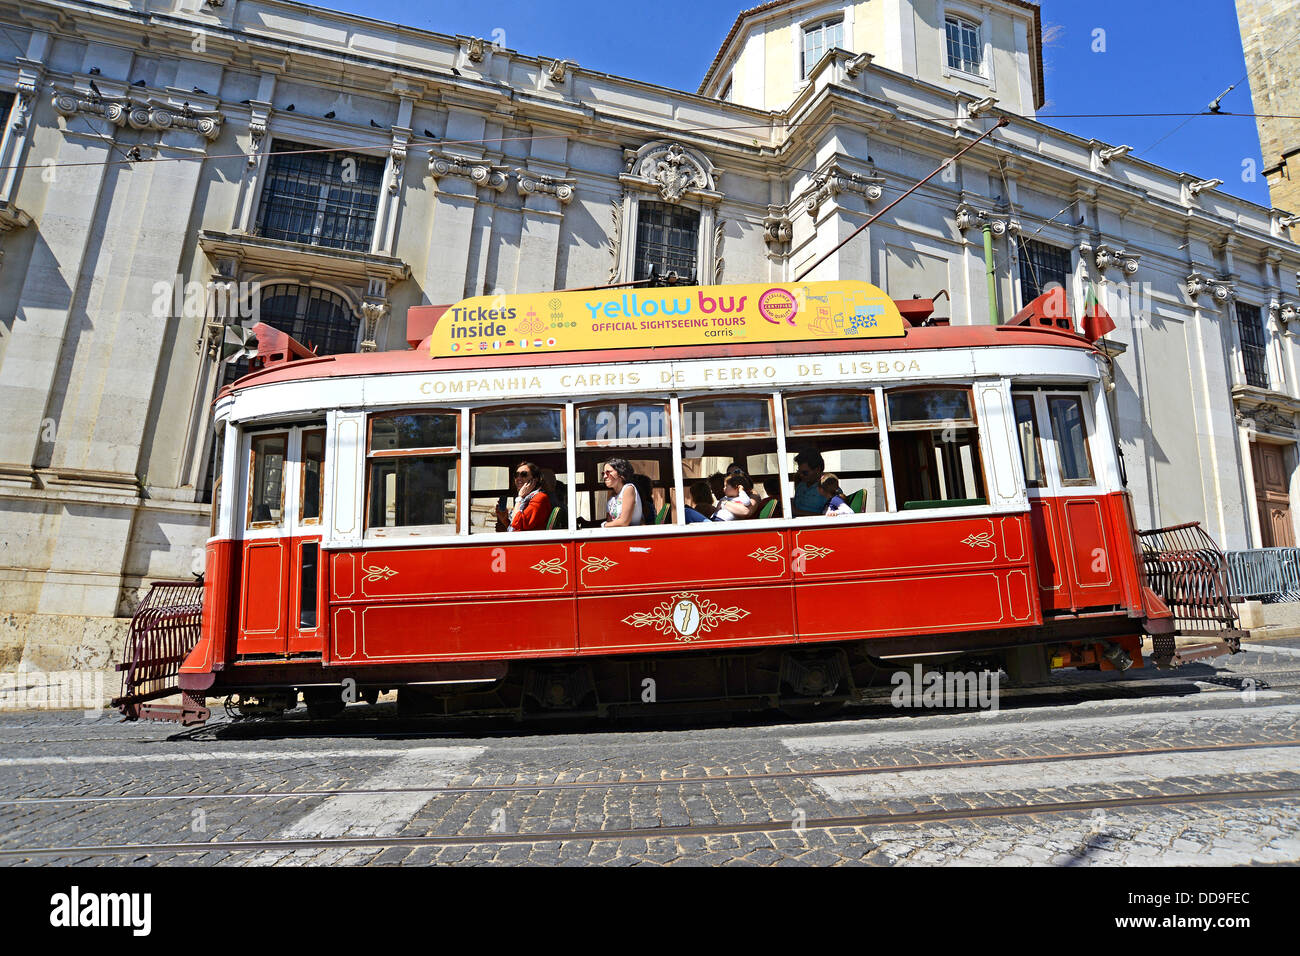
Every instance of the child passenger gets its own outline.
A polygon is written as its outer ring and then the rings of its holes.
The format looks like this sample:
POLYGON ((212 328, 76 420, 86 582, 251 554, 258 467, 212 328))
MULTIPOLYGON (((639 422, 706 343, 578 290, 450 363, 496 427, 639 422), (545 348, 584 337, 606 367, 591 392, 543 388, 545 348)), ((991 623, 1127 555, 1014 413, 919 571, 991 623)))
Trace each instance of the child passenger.
POLYGON ((730 521, 739 518, 746 518, 750 515, 752 500, 748 492, 753 489, 752 482, 746 475, 733 472, 726 477, 723 489, 723 495, 720 499, 712 520, 719 521, 730 521))
POLYGON ((818 485, 818 491, 826 501, 826 507, 823 514, 827 516, 838 516, 854 514, 852 507, 847 502, 839 485, 837 476, 831 473, 824 473, 818 485))

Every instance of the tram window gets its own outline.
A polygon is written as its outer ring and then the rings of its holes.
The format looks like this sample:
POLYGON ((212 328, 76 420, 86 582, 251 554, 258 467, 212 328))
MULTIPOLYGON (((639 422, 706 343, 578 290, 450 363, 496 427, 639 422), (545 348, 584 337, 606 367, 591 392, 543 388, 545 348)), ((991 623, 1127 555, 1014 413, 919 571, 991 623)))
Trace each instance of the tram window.
POLYGON ((311 629, 317 627, 317 613, 319 544, 315 542, 302 545, 299 589, 300 603, 298 625, 300 629, 311 629))
POLYGON ((752 517, 766 512, 769 517, 779 517, 781 496, 780 475, 782 464, 779 460, 770 396, 752 397, 735 397, 686 400, 681 403, 683 485, 688 487, 700 480, 708 481, 712 476, 715 496, 720 492, 719 476, 724 475, 733 463, 739 465, 754 482, 752 517))
POLYGON ((836 475, 851 507, 862 514, 888 510, 879 435, 874 409, 874 397, 869 391, 794 393, 785 397, 787 448, 786 472, 795 480, 795 500, 792 504, 796 515, 822 514, 826 504, 813 483, 799 485, 796 457, 807 459, 812 451, 821 456, 823 469, 836 475))
POLYGON ((668 408, 664 402, 634 401, 617 403, 607 402, 581 406, 577 410, 576 474, 578 520, 584 525, 597 524, 606 518, 610 492, 603 480, 604 465, 613 458, 626 458, 637 476, 644 524, 674 523, 672 503, 672 455, 668 408))
POLYGON ((1062 483, 1066 485, 1092 484, 1093 480, 1093 471, 1086 440, 1086 421, 1082 398, 1075 395, 1066 396, 1049 395, 1047 401, 1053 441, 1057 455, 1062 483))
POLYGON ((970 390, 962 388, 908 389, 888 393, 890 446, 895 489, 903 510, 986 504, 984 479, 970 390))
POLYGON ((213 475, 213 479, 210 486, 212 488, 210 524, 210 537, 215 537, 217 533, 219 514, 221 506, 221 491, 224 466, 224 449, 226 426, 225 421, 218 421, 215 426, 215 439, 213 447, 211 466, 213 475))
POLYGON ((436 528, 443 533, 454 533, 457 520, 457 480, 459 465, 459 413, 450 410, 376 415, 371 417, 367 491, 369 528, 424 527, 436 528))
POLYGON ((299 513, 299 521, 305 524, 319 524, 321 515, 321 505, 323 489, 323 470, 325 447, 325 429, 317 429, 302 432, 301 471, 299 513))
POLYGON ((286 432, 253 436, 250 441, 251 453, 247 527, 251 529, 277 526, 283 523, 284 493, 284 468, 288 436, 286 432))
POLYGON ((472 450, 509 447, 514 449, 563 448, 563 409, 555 407, 519 406, 510 408, 492 409, 475 412, 472 418, 472 450))
POLYGON ((507 514, 516 507, 520 484, 514 481, 520 466, 526 462, 538 467, 542 474, 542 490, 549 498, 549 511, 544 524, 562 529, 569 527, 567 517, 563 512, 567 491, 562 480, 557 482, 556 476, 567 474, 563 407, 527 405, 476 410, 471 419, 472 434, 469 491, 469 529, 471 534, 505 531, 507 526, 498 520, 498 506, 504 503, 507 514))
POLYGON ((1026 483, 1028 487, 1044 487, 1046 483, 1041 451, 1041 442, 1034 407, 1034 398, 1032 394, 1013 394, 1013 400, 1017 431, 1022 455, 1026 483))

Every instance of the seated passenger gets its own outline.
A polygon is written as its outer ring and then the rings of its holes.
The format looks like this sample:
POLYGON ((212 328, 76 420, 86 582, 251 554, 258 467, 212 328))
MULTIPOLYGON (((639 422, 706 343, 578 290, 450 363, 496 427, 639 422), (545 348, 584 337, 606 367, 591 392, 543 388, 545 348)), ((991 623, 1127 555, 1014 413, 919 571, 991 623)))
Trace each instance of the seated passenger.
POLYGON ((724 496, 720 499, 712 521, 730 521, 750 517, 753 500, 748 492, 753 488, 752 483, 746 475, 733 473, 727 475, 724 484, 724 496))
POLYGON ((639 525, 643 523, 643 503, 633 480, 636 475, 628 460, 617 458, 606 462, 602 472, 605 485, 612 491, 607 504, 608 519, 602 523, 602 527, 611 528, 639 525))
POLYGON ((697 480, 688 489, 691 505, 685 508, 685 517, 686 523, 694 523, 705 522, 709 520, 708 516, 714 512, 714 497, 710 490, 708 480, 697 480))
POLYGON ((534 462, 522 462, 516 470, 515 479, 517 497, 513 508, 508 511, 500 506, 497 510, 497 529, 511 532, 544 530, 552 510, 551 497, 544 485, 543 472, 534 462))
POLYGON ((837 476, 831 473, 824 473, 817 487, 818 494, 824 501, 824 509, 822 513, 827 516, 854 515, 853 509, 848 503, 839 485, 837 476))
POLYGON ((793 498, 793 516, 808 516, 825 514, 826 504, 819 492, 819 486, 823 476, 824 460, 821 454, 815 450, 806 450, 795 456, 797 468, 796 476, 797 482, 793 498))
POLYGON ((721 472, 714 472, 708 476, 707 481, 713 500, 723 498, 724 490, 725 475, 721 472))

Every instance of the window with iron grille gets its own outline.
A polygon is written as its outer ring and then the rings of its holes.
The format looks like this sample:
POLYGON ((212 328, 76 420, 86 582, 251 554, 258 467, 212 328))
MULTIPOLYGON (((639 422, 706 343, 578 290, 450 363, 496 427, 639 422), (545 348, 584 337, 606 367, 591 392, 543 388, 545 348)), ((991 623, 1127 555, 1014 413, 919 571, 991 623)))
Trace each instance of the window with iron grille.
POLYGON ((1243 362, 1247 383, 1252 386, 1266 389, 1270 387, 1267 365, 1267 345, 1262 320, 1262 312, 1260 307, 1238 302, 1236 308, 1239 331, 1243 355, 1243 362))
POLYGON ((811 71, 818 63, 828 50, 842 46, 843 20, 841 18, 820 23, 804 28, 801 68, 801 78, 806 79, 811 71))
POLYGON ((361 252, 369 252, 385 163, 378 158, 341 152, 304 152, 318 147, 275 139, 268 162, 266 182, 262 192, 258 221, 259 234, 269 238, 361 252))
POLYGON ((947 55, 949 68, 976 75, 982 74, 982 46, 979 26, 963 19, 949 16, 945 18, 947 55))
MULTIPOLYGON (((289 284, 276 284, 261 289, 258 320, 283 331, 302 344, 315 348, 318 355, 338 354, 356 351, 359 322, 344 299, 335 293, 323 289, 289 284)), ((234 382, 248 372, 248 360, 240 359, 224 365, 219 389, 234 382)), ((203 498, 204 503, 211 501, 212 468, 209 468, 208 485, 203 498)), ((215 434, 211 453, 215 454, 215 434)))
POLYGON ((654 273, 676 272, 680 276, 694 281, 698 268, 698 246, 700 222, 700 212, 659 202, 640 202, 639 206, 634 280, 649 278, 654 273))
POLYGON ((1022 307, 1055 285, 1068 290, 1071 261, 1071 250, 1032 240, 1021 240, 1019 265, 1022 290, 1022 307))

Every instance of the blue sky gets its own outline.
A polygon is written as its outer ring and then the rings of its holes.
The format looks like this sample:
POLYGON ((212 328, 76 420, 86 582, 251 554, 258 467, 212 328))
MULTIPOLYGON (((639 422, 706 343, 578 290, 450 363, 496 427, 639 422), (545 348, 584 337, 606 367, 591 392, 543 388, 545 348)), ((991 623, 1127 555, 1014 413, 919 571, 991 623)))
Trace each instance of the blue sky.
MULTIPOLYGON (((1045 35, 1046 102, 1041 121, 1084 136, 1135 147, 1133 155, 1171 169, 1224 180, 1223 191, 1268 206, 1255 119, 1247 117, 1155 118, 1053 117, 1049 114, 1200 112, 1229 85, 1240 83, 1222 102, 1223 111, 1253 112, 1233 0, 1122 0, 1046 0, 1041 5, 1045 35)), ((566 57, 586 67, 694 92, 739 10, 755 5, 758 0, 651 5, 590 0, 495 0, 491 3, 454 4, 439 0, 416 5, 395 0, 315 0, 331 8, 444 33, 494 38, 494 31, 504 31, 503 45, 528 55, 566 57)))

